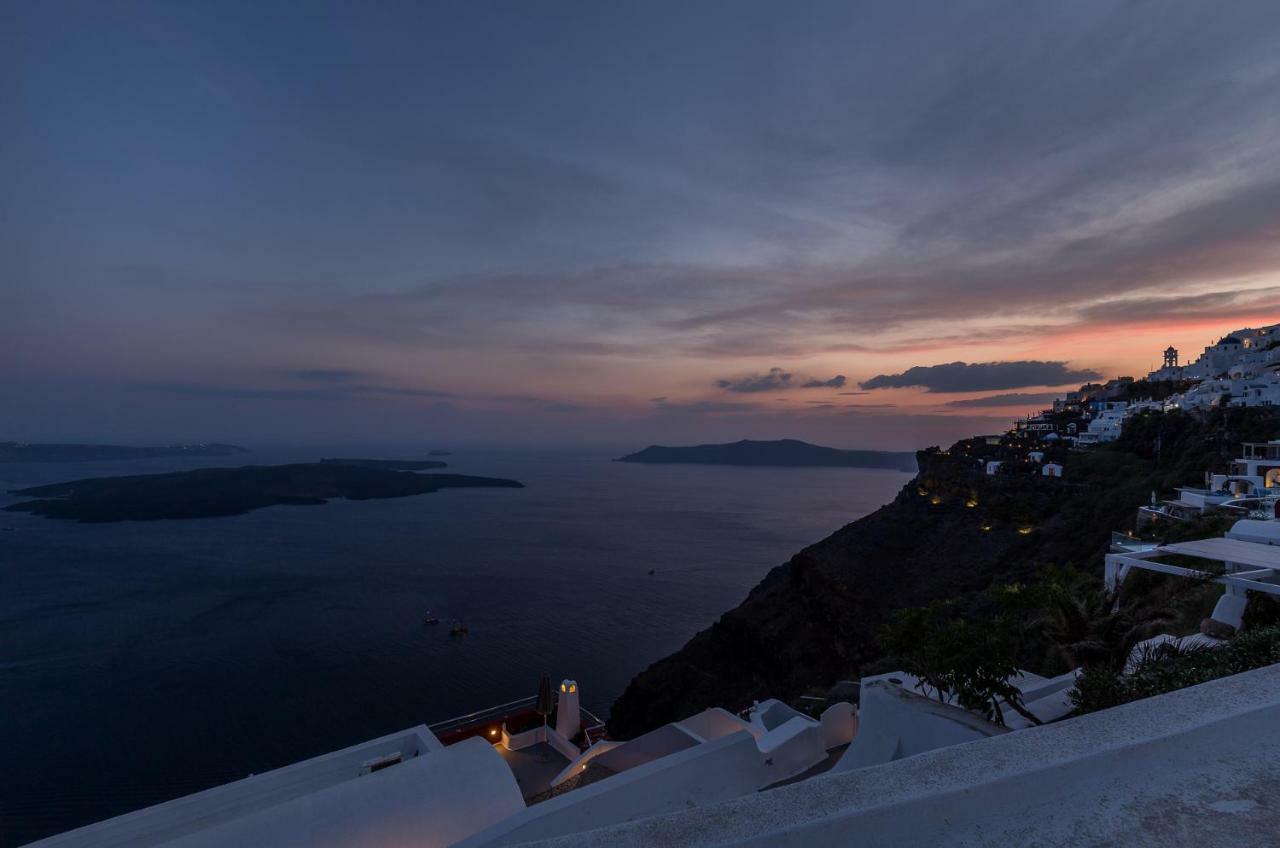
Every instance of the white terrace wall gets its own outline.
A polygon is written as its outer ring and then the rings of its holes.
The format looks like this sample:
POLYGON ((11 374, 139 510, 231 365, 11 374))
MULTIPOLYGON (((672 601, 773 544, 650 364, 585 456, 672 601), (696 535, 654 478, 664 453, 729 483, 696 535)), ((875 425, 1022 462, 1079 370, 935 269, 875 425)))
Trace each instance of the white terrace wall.
POLYGON ((713 707, 675 723, 683 729, 691 732, 702 741, 710 741, 741 730, 752 731, 752 726, 723 708, 713 707))
POLYGON ((191 835, 167 844, 165 848, 231 848, 241 846, 270 846, 274 848, 394 848, 410 845, 420 848, 445 848, 489 825, 525 810, 524 800, 509 767, 488 741, 472 737, 436 752, 191 835))
POLYGON ((884 680, 863 683, 858 718, 858 731, 849 747, 833 770, 842 771, 863 768, 941 748, 1008 732, 958 707, 941 703, 884 680))
POLYGON ((402 768, 417 760, 441 756, 446 749, 425 725, 403 731, 129 813, 32 843, 43 848, 112 848, 117 845, 135 848, 165 844, 183 835, 337 786, 369 780, 402 768), (378 773, 361 776, 361 763, 398 753, 407 761, 378 773))
POLYGON ((1280 844, 1273 800, 1280 791, 1280 668, 1279 664, 1065 721, 937 750, 870 768, 830 774, 704 808, 534 843, 541 848, 627 848, 704 845, 783 848, 824 845, 979 846, 1041 845, 1068 846, 1161 846, 1165 848, 1248 848, 1280 844))

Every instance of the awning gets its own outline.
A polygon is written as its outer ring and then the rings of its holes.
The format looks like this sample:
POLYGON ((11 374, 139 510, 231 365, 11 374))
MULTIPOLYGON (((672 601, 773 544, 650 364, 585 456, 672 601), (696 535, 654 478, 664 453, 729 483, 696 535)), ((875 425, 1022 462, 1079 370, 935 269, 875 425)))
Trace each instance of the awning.
POLYGON ((1257 568, 1280 569, 1280 546, 1270 545, 1218 537, 1171 544, 1158 547, 1156 550, 1162 554, 1178 554, 1206 559, 1252 566, 1257 568))

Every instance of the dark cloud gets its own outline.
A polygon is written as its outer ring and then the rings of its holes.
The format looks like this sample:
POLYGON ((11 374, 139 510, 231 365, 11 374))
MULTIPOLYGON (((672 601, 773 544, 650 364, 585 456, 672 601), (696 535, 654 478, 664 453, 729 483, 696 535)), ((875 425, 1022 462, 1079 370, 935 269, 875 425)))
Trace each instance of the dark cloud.
POLYGON ((1102 377, 1101 373, 1091 369, 1069 369, 1064 361, 1021 360, 980 363, 967 363, 960 361, 930 366, 916 366, 898 374, 881 374, 859 384, 864 389, 873 389, 919 387, 935 393, 970 392, 1018 388, 1032 386, 1055 386, 1081 383, 1102 377))
POLYGON ((843 374, 825 380, 811 377, 801 377, 777 366, 764 373, 755 373, 732 378, 721 378, 714 381, 714 386, 728 391, 740 393, 750 393, 785 390, 797 388, 805 389, 822 388, 842 388, 848 380, 843 374))
POLYGON ((946 405, 950 407, 961 408, 1004 407, 1009 406, 1043 404, 1048 404, 1062 395, 1058 393, 1009 393, 949 401, 946 405))
POLYGON ((715 386, 728 391, 742 393, 750 393, 781 390, 791 388, 794 375, 775 366, 765 373, 756 373, 734 378, 723 378, 715 380, 715 386))

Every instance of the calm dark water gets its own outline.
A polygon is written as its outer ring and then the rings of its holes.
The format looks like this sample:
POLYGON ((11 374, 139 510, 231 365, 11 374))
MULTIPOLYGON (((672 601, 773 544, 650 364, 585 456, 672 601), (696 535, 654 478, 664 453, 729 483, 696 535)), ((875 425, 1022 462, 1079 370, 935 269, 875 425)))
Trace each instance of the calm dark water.
MULTIPOLYGON (((513 477, 528 485, 523 490, 456 490, 402 499, 273 508, 234 518, 85 525, 0 512, 0 560, 0 844, 9 846, 395 731, 531 694, 542 673, 578 679, 587 705, 603 715, 634 673, 672 651, 731 607, 775 564, 890 499, 910 476, 892 471, 840 469, 765 469, 635 465, 610 462, 606 454, 464 451, 448 458, 452 471, 513 477), (426 611, 468 622, 470 636, 451 639, 447 626, 423 627, 426 611)), ((229 460, 148 460, 128 463, 0 465, 0 490, 81 477, 318 457, 307 454, 258 453, 229 460)), ((364 448, 361 455, 406 456, 364 448)))

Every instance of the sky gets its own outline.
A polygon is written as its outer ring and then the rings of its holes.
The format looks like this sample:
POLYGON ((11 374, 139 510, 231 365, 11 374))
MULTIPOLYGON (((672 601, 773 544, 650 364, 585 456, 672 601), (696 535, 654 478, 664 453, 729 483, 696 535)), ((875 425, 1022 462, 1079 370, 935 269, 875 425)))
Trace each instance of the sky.
POLYGON ((996 428, 1089 379, 1147 372, 1170 343, 1191 357, 1231 329, 1280 322, 1280 3, 1011 2, 221 3, 0 0, 0 440, 408 441, 425 444, 636 444, 793 437, 844 447, 913 449, 996 428))

